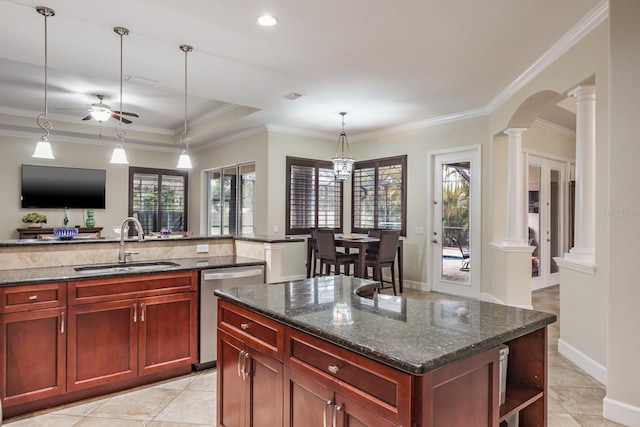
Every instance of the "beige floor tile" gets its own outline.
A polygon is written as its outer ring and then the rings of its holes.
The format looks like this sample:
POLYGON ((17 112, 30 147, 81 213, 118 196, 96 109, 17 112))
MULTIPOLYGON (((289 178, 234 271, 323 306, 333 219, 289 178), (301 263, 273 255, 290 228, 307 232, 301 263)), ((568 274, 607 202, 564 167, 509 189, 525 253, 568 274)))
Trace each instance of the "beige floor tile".
POLYGON ((566 413, 566 410, 554 399, 550 396, 548 396, 547 403, 547 411, 549 414, 552 413, 566 413))
POLYGON ((547 427, 581 427, 579 423, 570 415, 566 413, 548 413, 547 427))
POLYGON ((180 392, 180 390, 155 388, 150 388, 140 389, 133 392, 125 393, 111 398, 101 406, 91 413, 91 417, 114 418, 118 418, 138 420, 151 420, 167 406, 180 392))
POLYGON ((13 427, 69 427, 77 425, 83 418, 79 416, 48 414, 43 414, 30 417, 11 420, 8 422, 3 422, 2 426, 13 427))
POLYGON ((77 424, 73 427, 145 427, 146 421, 142 420, 138 420, 115 418, 107 418, 85 417, 77 424))
POLYGON ((581 387, 592 388, 599 386, 577 370, 569 366, 559 366, 555 365, 553 366, 549 366, 548 375, 548 386, 560 386, 581 387))
POLYGON ((215 392, 194 391, 185 390, 178 395, 171 403, 154 418, 154 421, 160 421, 179 422, 193 424, 214 425, 216 416, 216 396, 215 392))
POLYGON ((52 412, 54 414, 74 415, 79 416, 86 416, 105 403, 109 399, 108 398, 104 399, 99 399, 82 401, 78 403, 64 406, 52 412))
POLYGON ((215 392, 217 385, 217 376, 215 370, 211 370, 198 375, 194 377, 193 381, 186 387, 186 390, 193 391, 200 391, 215 392))
POLYGON ((207 425, 203 424, 179 423, 169 422, 153 421, 146 425, 146 427, 212 427, 215 425, 211 424, 207 425))
POLYGON ((552 386, 549 389, 550 396, 554 398, 569 414, 576 415, 594 415, 601 416, 603 405, 602 401, 605 396, 605 392, 599 388, 560 387, 552 386))
POLYGON ((156 388, 172 389, 183 390, 189 386, 194 380, 197 376, 191 375, 185 377, 171 380, 169 380, 154 384, 153 387, 156 388))
POLYGON ((625 427, 622 425, 611 421, 605 420, 602 416, 584 415, 575 415, 574 417, 582 427, 625 427))

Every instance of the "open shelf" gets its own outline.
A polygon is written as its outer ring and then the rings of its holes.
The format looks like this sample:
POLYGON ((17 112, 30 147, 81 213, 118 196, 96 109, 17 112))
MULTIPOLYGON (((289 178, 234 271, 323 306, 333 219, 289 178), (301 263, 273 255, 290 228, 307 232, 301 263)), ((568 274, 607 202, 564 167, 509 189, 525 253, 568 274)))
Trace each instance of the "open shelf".
POLYGON ((505 403, 500 406, 500 422, 510 417, 515 413, 530 405, 537 400, 544 397, 544 391, 535 388, 527 387, 509 387, 506 392, 505 403))

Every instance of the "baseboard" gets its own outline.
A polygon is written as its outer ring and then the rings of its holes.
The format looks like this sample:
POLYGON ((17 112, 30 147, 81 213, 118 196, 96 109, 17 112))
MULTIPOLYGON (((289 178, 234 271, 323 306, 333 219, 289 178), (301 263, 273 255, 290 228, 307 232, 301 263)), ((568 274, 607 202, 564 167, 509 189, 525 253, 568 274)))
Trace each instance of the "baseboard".
POLYGON ((504 302, 497 298, 493 295, 488 293, 481 293, 480 295, 480 299, 481 301, 490 302, 498 304, 504 305, 504 302))
POLYGON ((562 339, 558 339, 558 352, 597 380, 602 384, 606 386, 607 384, 607 371, 606 367, 598 363, 576 348, 572 346, 562 339))
POLYGON ((607 419, 626 426, 635 427, 640 427, 640 407, 635 406, 606 397, 603 400, 603 417, 607 419))
POLYGON ((432 291, 432 289, 430 285, 426 283, 414 281, 403 279, 403 287, 412 289, 424 291, 428 292, 432 291))

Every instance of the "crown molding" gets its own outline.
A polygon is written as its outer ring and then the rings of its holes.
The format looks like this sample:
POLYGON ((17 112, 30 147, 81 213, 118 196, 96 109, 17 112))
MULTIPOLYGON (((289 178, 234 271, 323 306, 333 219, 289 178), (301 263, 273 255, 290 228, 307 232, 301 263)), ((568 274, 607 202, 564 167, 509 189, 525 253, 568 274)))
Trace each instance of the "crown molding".
POLYGON ((194 148, 191 148, 191 152, 199 152, 209 148, 229 143, 258 134, 262 133, 267 131, 266 126, 257 126, 255 127, 241 130, 235 133, 229 135, 225 137, 218 139, 206 144, 200 145, 194 148))
POLYGON ((316 131, 312 131, 303 129, 271 124, 266 125, 266 129, 271 132, 271 131, 299 136, 303 136, 313 138, 324 140, 333 141, 337 139, 338 133, 332 135, 325 133, 316 131))
POLYGON ((541 128, 566 136, 570 138, 576 138, 576 131, 567 128, 546 120, 538 118, 534 119, 534 125, 541 128))

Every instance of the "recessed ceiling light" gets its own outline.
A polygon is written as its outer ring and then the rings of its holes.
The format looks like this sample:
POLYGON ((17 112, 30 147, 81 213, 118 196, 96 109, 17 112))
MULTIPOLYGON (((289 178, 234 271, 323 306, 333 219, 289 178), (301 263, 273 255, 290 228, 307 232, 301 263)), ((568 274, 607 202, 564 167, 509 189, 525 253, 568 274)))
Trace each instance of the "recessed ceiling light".
POLYGON ((270 15, 266 14, 259 17, 258 17, 257 21, 259 25, 267 27, 271 27, 277 25, 278 21, 277 17, 270 15))

